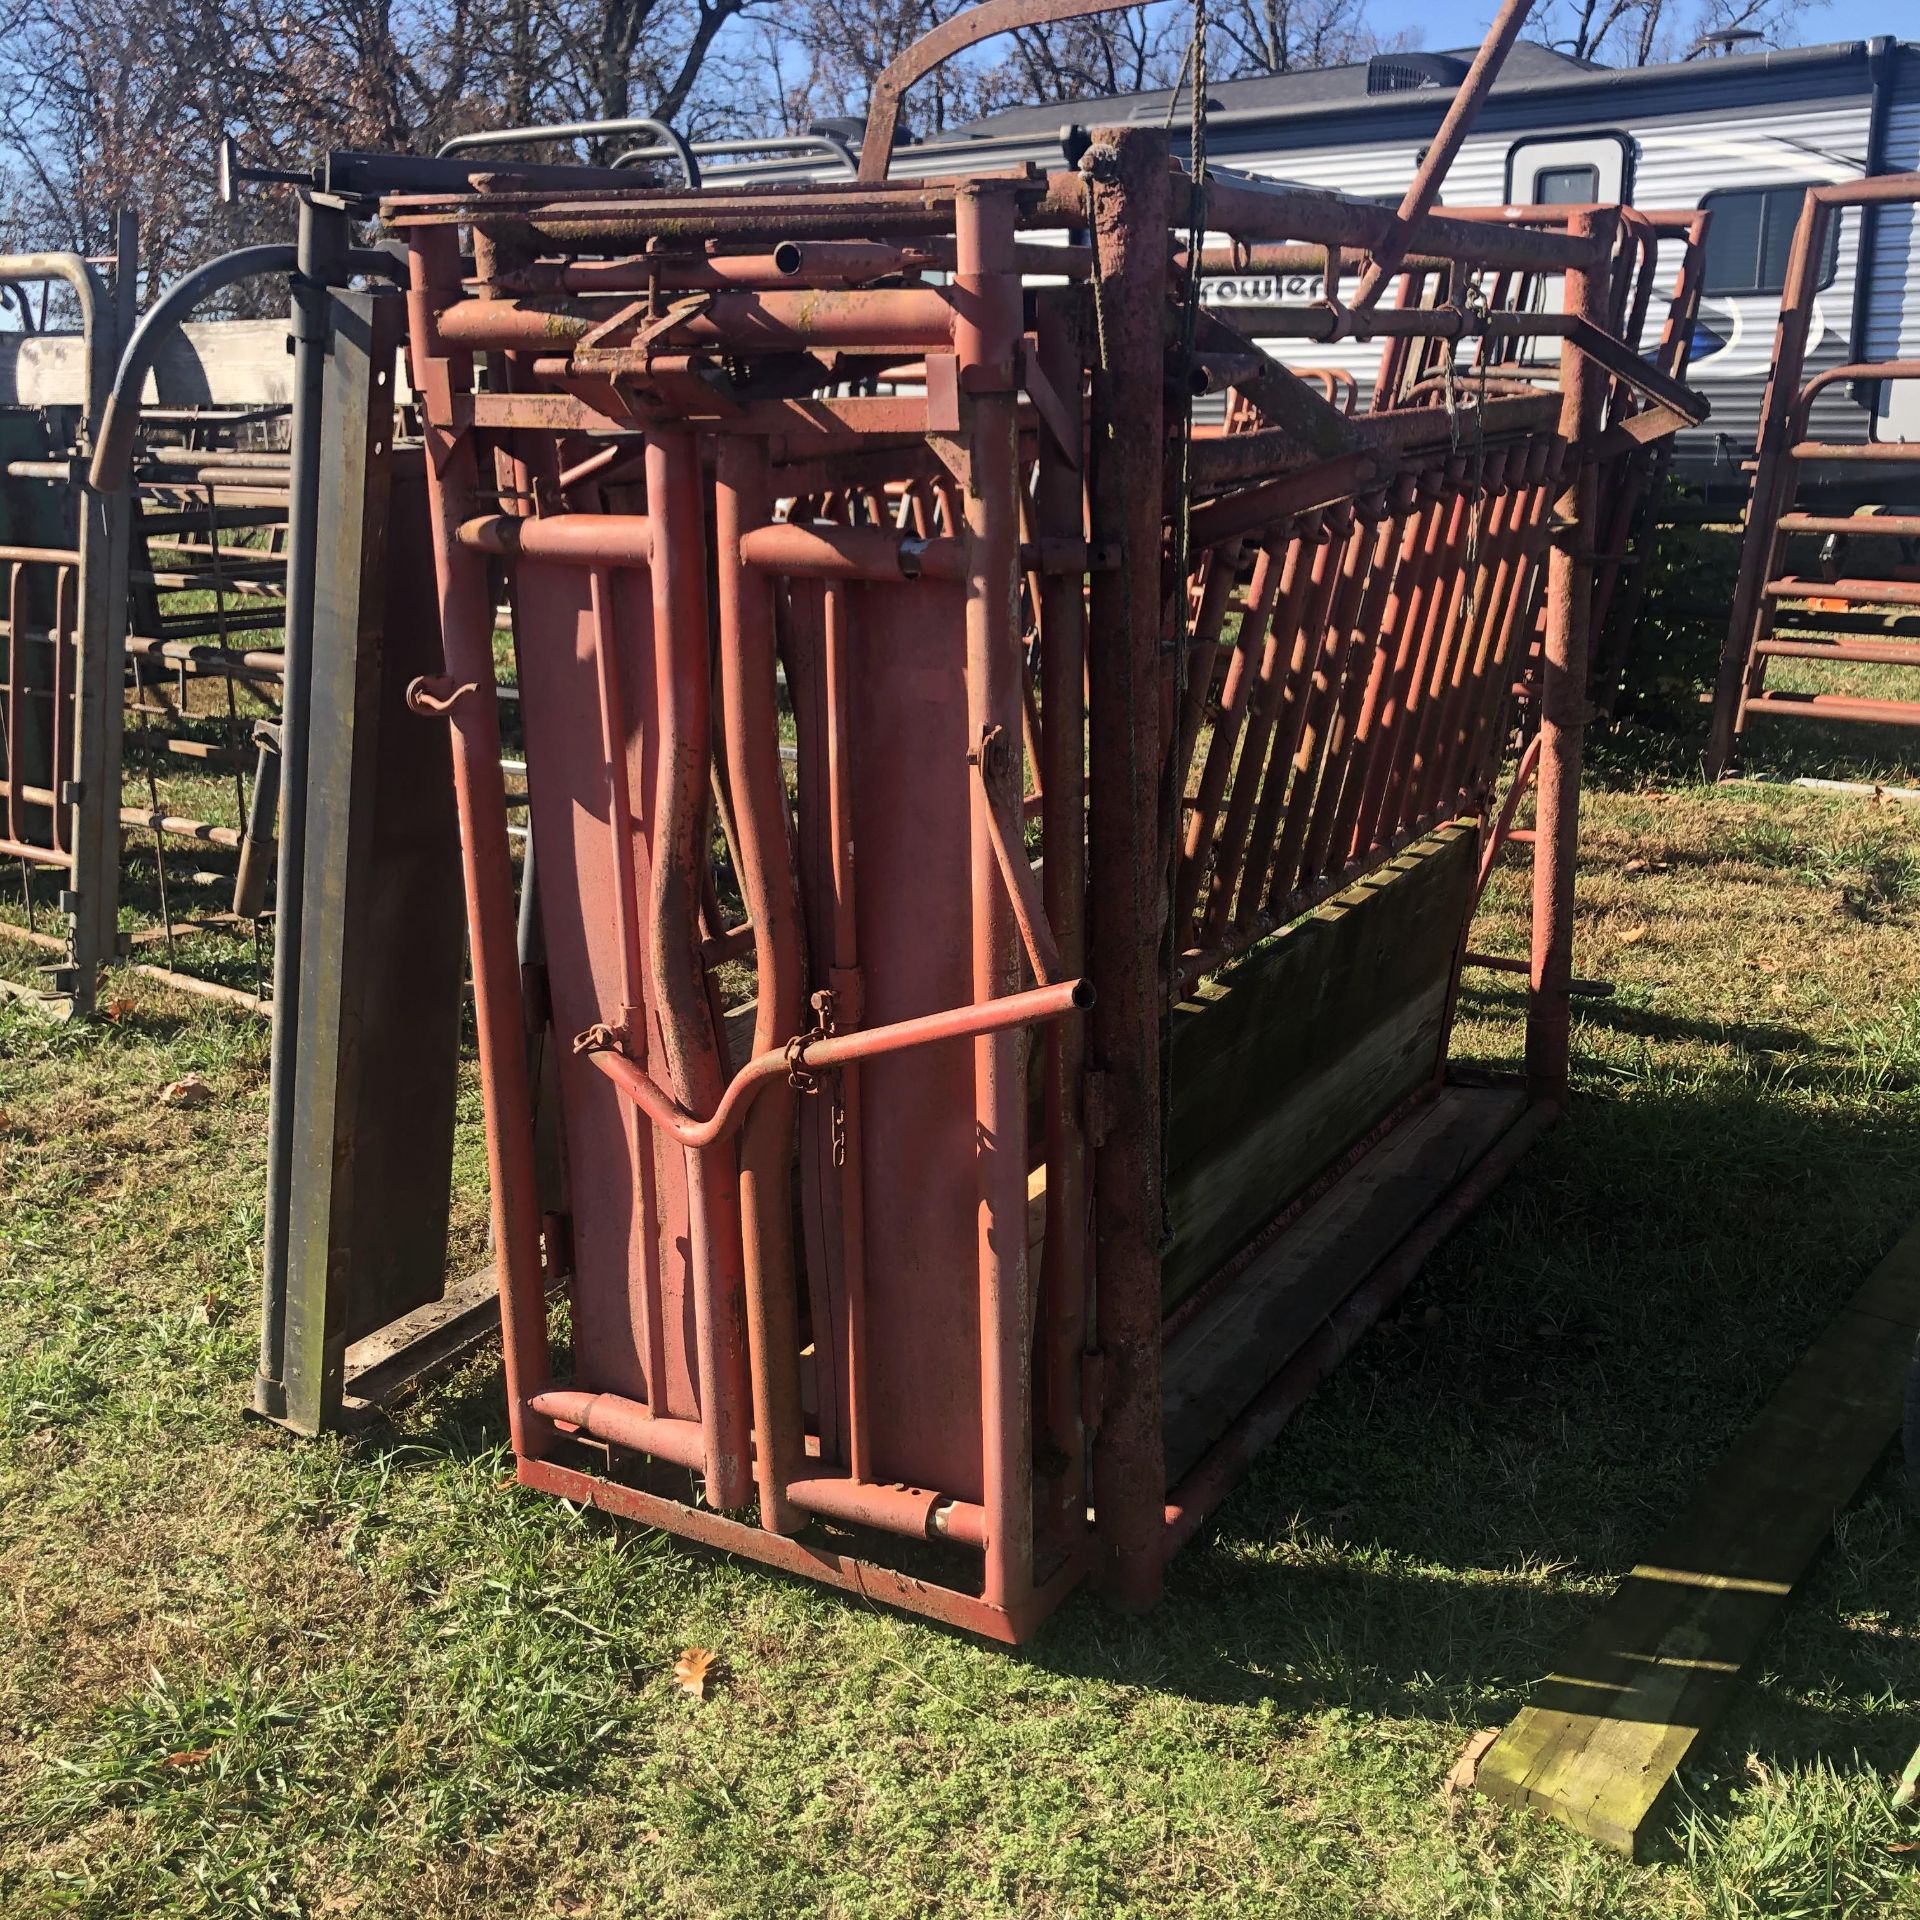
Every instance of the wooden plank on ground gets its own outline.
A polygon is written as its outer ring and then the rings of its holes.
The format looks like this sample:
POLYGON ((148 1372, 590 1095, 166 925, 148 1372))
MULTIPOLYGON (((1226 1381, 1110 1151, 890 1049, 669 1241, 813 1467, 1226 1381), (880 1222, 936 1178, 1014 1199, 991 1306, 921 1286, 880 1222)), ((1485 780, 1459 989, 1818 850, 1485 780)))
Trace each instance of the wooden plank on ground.
POLYGON ((1481 1761, 1476 1784, 1496 1801, 1546 1810, 1602 1844, 1632 1856, 1652 1830, 1655 1810, 1695 1743, 1726 1707, 1736 1680, 1831 1529, 1834 1516, 1854 1497, 1899 1429, 1905 1376, 1920 1323, 1920 1228, 1919 1224, 1902 1238, 1702 1483, 1683 1519, 1628 1576, 1566 1657, 1481 1761))

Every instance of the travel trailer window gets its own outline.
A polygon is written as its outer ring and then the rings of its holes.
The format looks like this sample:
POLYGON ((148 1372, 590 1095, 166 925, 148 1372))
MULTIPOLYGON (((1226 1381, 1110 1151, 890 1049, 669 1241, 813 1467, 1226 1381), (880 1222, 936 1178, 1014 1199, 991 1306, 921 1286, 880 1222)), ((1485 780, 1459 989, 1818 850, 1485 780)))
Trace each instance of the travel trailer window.
POLYGON ((1504 198, 1509 204, 1570 205, 1631 203, 1633 148, 1628 136, 1618 131, 1604 130, 1546 136, 1530 136, 1515 142, 1507 154, 1504 198))
MULTIPOLYGON (((1711 297, 1781 293, 1785 285, 1787 263, 1808 182, 1710 192, 1700 204, 1712 215, 1705 247, 1704 292, 1711 297)), ((1821 288, 1831 284, 1836 270, 1839 221, 1830 222, 1817 282, 1821 288)))
POLYGON ((1599 171, 1594 165, 1542 169, 1536 174, 1533 202, 1540 205, 1592 205, 1599 199, 1599 171))

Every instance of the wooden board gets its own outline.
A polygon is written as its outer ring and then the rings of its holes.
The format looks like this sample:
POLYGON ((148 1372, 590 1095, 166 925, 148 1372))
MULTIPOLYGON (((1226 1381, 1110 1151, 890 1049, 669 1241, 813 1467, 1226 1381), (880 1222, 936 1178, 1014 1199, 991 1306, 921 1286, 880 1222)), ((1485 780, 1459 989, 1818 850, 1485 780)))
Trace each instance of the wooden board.
POLYGON ((1415 845, 1391 863, 1344 891, 1178 1005, 1172 1021, 1168 1193, 1173 1239, 1163 1264, 1163 1296, 1169 1308, 1221 1267, 1325 1169, 1440 1069, 1449 985, 1474 880, 1475 837, 1469 828, 1449 827, 1415 845))
POLYGON ((1685 1516, 1630 1575, 1480 1763, 1477 1785, 1497 1801, 1547 1810, 1602 1844, 1632 1856, 1653 1828, 1655 1810, 1696 1741, 1724 1710, 1739 1674, 1831 1529, 1834 1515, 1853 1498, 1899 1429, 1905 1378, 1920 1321, 1920 1225, 1898 1243, 1701 1485, 1685 1516))
POLYGON ((1281 1368, 1518 1119, 1527 1102, 1520 1089, 1449 1087, 1407 1119, 1328 1189, 1191 1319, 1168 1348, 1163 1367, 1163 1427, 1169 1482, 1177 1482, 1281 1368))
MULTIPOLYGON (((191 322, 177 330, 162 347, 143 394, 145 403, 174 407, 291 405, 293 363, 288 351, 288 322, 284 316, 273 320, 191 322)), ((29 407, 78 406, 85 404, 85 352, 79 335, 0 333, 0 405, 29 407)))

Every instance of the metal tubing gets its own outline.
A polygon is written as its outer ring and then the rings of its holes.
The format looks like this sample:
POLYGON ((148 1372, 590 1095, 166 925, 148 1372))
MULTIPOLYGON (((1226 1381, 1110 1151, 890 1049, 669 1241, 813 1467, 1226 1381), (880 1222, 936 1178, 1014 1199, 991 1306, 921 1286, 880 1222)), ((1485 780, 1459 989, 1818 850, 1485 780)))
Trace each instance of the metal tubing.
MULTIPOLYGON (((763 292, 723 291, 688 305, 684 315, 652 335, 649 348, 593 347, 594 363, 630 350, 640 355, 631 370, 645 372, 645 356, 667 342, 719 344, 741 351, 781 351, 810 346, 946 350, 957 319, 948 289, 930 288, 763 292)), ((618 305, 599 310, 528 305, 516 300, 465 300, 446 308, 439 320, 447 343, 478 349, 551 351, 577 345, 591 332, 622 314, 618 305)))
MULTIPOLYGON (((456 533, 459 503, 478 495, 479 479, 472 435, 438 421, 429 408, 424 428, 435 484, 428 487, 442 635, 449 680, 475 688, 451 708, 452 756, 473 959, 473 986, 482 1083, 488 1114, 487 1143, 492 1240, 501 1289, 502 1354, 512 1446, 523 1462, 548 1450, 549 1440, 527 1403, 549 1385, 550 1367, 531 1100, 492 648, 494 602, 484 558, 461 545, 456 533)), ((431 323, 434 296, 459 274, 458 234, 439 228, 416 236, 411 259, 410 362, 420 381, 444 381, 452 392, 471 389, 471 359, 445 353, 431 323)))
POLYGON ((643 1405, 614 1394, 552 1389, 533 1395, 528 1409, 544 1418, 577 1429, 609 1443, 696 1470, 702 1469, 706 1451, 700 1422, 656 1416, 643 1405))
MULTIPOLYGON (((828 977, 833 983, 835 1019, 856 1027, 862 1017, 853 828, 852 760, 855 738, 854 691, 845 587, 829 578, 822 591, 822 657, 824 672, 828 855, 831 925, 828 941, 828 977)), ((846 1320, 847 1455, 851 1472, 859 1481, 872 1478, 867 1410, 868 1368, 864 1151, 858 1062, 842 1067, 837 1083, 842 1145, 838 1172, 840 1265, 846 1320)))
MULTIPOLYGON (((720 1099, 726 1078, 701 959, 697 877, 705 868, 704 829, 710 748, 710 676, 701 472, 697 444, 689 431, 650 432, 646 452, 647 494, 655 541, 651 577, 658 737, 649 912, 652 972, 660 1033, 670 1083, 681 1102, 704 1108, 720 1099)), ((703 1148, 688 1152, 687 1171, 698 1380, 703 1428, 707 1436, 707 1503, 724 1511, 745 1505, 750 1483, 749 1403, 737 1162, 729 1149, 703 1148)))
MULTIPOLYGON (((965 612, 968 735, 978 752, 1018 740, 1020 727, 1018 444, 1016 383, 1022 328, 1021 284, 1013 262, 1014 206, 1010 196, 982 188, 956 196, 956 347, 969 478, 962 501, 969 559, 965 612)), ((975 1117, 977 1126, 980 1396, 987 1537, 983 1596, 995 1606, 1023 1604, 1034 1586, 1031 1307, 1025 1231, 1027 1178, 1025 1053, 1017 1029, 1003 1029, 974 1040, 975 1117)), ((972 984, 975 1001, 992 1001, 1019 988, 1019 951, 1012 912, 1000 883, 990 810, 999 812, 998 831, 1016 847, 1021 841, 1020 782, 975 782, 971 812, 972 984)))
MULTIPOLYGON (((1041 1510, 1049 1536, 1076 1541, 1085 1534, 1089 1494, 1087 1444, 1081 1387, 1091 1329, 1088 1154, 1084 1093, 1087 1051, 1085 1022, 1051 1022, 1045 1030, 1046 1215, 1040 1279, 1044 1421, 1048 1458, 1059 1465, 1041 1492, 1041 1510)), ((1040 574, 1036 600, 1040 655, 1043 904, 1065 975, 1079 976, 1085 963, 1087 852, 1085 808, 1087 599, 1080 577, 1040 574)), ((1042 539, 1084 534, 1083 447, 1064 448, 1041 436, 1032 503, 1036 534, 1042 539)), ((1046 292, 1037 301, 1040 368, 1058 394, 1080 397, 1086 335, 1083 295, 1046 292)))
POLYGON ((953 537, 924 538, 881 527, 789 521, 759 526, 742 537, 742 557, 745 564, 774 573, 838 580, 884 581, 926 578, 954 582, 966 579, 967 557, 964 541, 953 537))
MULTIPOLYGON (((726 764, 734 798, 740 882, 757 964, 753 1054, 764 1057, 800 1028, 804 1007, 804 941, 800 900, 785 835, 786 801, 779 749, 773 604, 769 584, 744 561, 744 539, 771 511, 771 486, 763 447, 729 435, 716 448, 716 571, 726 764)), ((788 1169, 795 1137, 795 1095, 772 1080, 744 1115, 739 1146, 747 1337, 754 1410, 756 1479, 762 1527, 777 1533, 795 1533, 803 1522, 787 1490, 804 1457, 792 1209, 788 1169)))
POLYGON ((1002 1032, 1093 1008, 1096 1002, 1092 981, 1084 978, 1018 992, 987 1002, 843 1034, 796 1036, 779 1048, 756 1055, 734 1075, 715 1110, 704 1120, 693 1115, 626 1055, 597 1048, 583 1049, 593 1065, 627 1093, 657 1126, 688 1148, 704 1147, 730 1136, 769 1081, 781 1074, 807 1076, 937 1042, 1002 1032))
MULTIPOLYGON (((1570 342, 1563 347, 1560 370, 1563 399, 1560 433, 1567 483, 1555 504, 1540 696, 1540 747, 1535 832, 1526 1071, 1534 1099, 1563 1108, 1568 1095, 1573 927, 1581 753, 1586 705, 1592 563, 1588 547, 1597 501, 1597 473, 1577 451, 1600 427, 1606 384, 1598 366, 1570 342)), ((1596 270, 1569 273, 1564 296, 1569 311, 1598 321, 1605 295, 1604 281, 1596 270)), ((1616 222, 1612 213, 1576 214, 1569 223, 1572 234, 1610 241, 1616 222)))

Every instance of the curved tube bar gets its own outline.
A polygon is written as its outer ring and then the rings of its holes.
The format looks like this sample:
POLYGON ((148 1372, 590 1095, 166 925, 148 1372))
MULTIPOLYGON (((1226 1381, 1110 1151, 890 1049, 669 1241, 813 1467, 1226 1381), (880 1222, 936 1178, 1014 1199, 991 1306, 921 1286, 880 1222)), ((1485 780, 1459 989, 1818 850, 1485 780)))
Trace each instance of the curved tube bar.
MULTIPOLYGON (((669 152, 680 166, 688 189, 698 189, 701 183, 699 165, 689 144, 666 123, 649 118, 631 117, 600 121, 577 121, 538 126, 492 129, 454 137, 438 148, 435 158, 445 158, 482 149, 533 142, 643 132, 652 135, 658 144, 654 149, 642 150, 650 157, 653 152, 669 152)), ((641 156, 630 152, 615 159, 616 168, 641 156)))
POLYGON ((977 1037, 1088 1010, 1094 1003, 1094 985, 1084 978, 1019 992, 988 1002, 840 1035, 828 1035, 812 1040, 800 1035, 785 1046, 758 1054, 734 1075, 714 1112, 704 1121, 686 1109, 631 1059, 608 1048, 582 1048, 594 1065, 641 1106, 651 1121, 684 1147, 704 1148, 732 1133, 767 1082, 780 1073, 811 1074, 945 1040, 977 1037))

